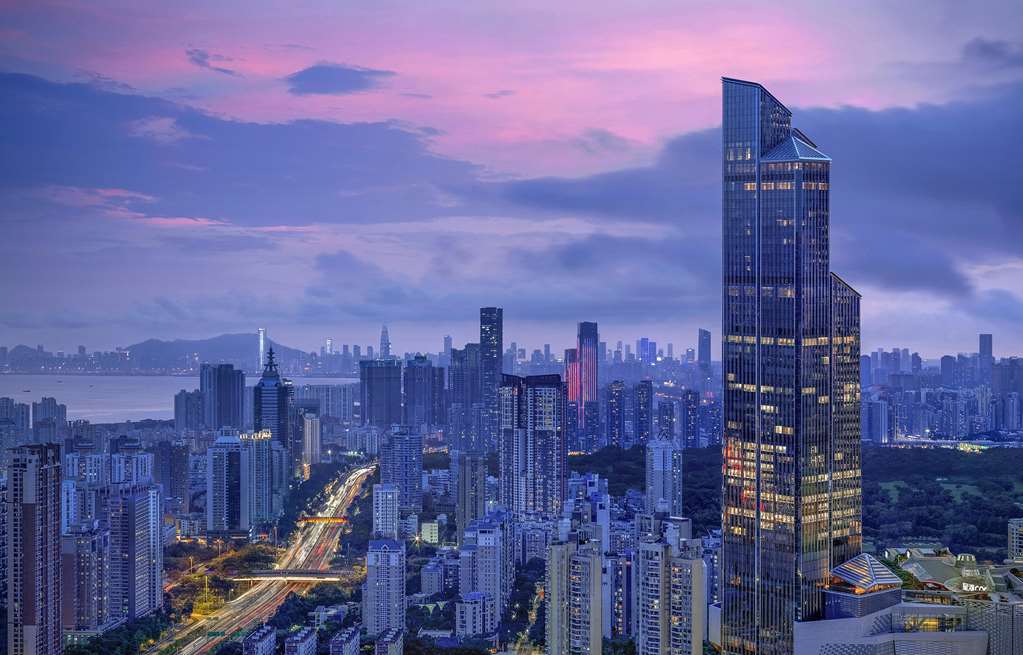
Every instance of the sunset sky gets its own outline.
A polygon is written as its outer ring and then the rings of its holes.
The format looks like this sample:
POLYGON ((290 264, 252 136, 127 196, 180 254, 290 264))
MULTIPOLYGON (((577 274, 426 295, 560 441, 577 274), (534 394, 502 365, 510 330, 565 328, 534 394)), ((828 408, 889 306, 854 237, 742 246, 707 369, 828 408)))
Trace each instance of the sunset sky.
POLYGON ((195 338, 267 327, 275 341, 313 350, 329 335, 338 343, 374 343, 386 322, 396 351, 439 350, 445 333, 459 344, 476 338, 478 306, 504 306, 506 343, 563 348, 574 339, 575 321, 596 319, 607 342, 646 336, 683 348, 694 345, 697 327, 720 331, 720 76, 759 80, 794 111, 794 121, 832 158, 832 267, 863 294, 863 347, 908 347, 928 356, 977 349, 976 333, 994 332, 996 356, 1023 352, 1023 166, 1023 15, 1018 2, 567 2, 242 2, 220 3, 0 2, 0 294, 0 343, 107 349, 149 338, 195 338))

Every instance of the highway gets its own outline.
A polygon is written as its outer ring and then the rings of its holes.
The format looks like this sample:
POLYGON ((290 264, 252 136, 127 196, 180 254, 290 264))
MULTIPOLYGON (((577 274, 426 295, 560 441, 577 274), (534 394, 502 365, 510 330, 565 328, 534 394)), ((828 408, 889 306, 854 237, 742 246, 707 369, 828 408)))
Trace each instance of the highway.
MULTIPOLYGON (((309 584, 281 581, 261 581, 205 619, 173 628, 147 651, 153 653, 172 653, 184 655, 201 655, 212 652, 223 642, 239 631, 246 632, 267 620, 283 602, 289 593, 307 588, 309 584)), ((277 568, 288 569, 325 570, 329 568, 343 524, 308 522, 298 527, 287 549, 277 562, 277 568)), ((334 483, 327 488, 327 499, 317 513, 329 516, 341 516, 356 499, 360 486, 372 473, 375 467, 371 465, 354 470, 342 481, 334 483)))

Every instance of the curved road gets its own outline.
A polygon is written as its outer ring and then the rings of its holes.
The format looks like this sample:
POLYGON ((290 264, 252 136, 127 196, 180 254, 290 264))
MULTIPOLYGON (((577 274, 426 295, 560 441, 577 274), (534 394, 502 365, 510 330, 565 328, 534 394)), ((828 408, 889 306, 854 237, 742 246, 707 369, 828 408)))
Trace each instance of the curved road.
MULTIPOLYGON (((268 620, 290 593, 308 585, 277 581, 262 581, 206 618, 174 628, 147 651, 153 653, 165 652, 186 655, 200 655, 211 652, 238 631, 247 631, 268 620)), ((277 568, 309 569, 324 570, 329 568, 342 526, 337 524, 305 523, 297 531, 297 535, 277 563, 277 568)), ((354 469, 341 483, 335 482, 327 487, 328 496, 319 513, 331 516, 341 516, 356 499, 361 483, 372 474, 375 465, 354 469)))

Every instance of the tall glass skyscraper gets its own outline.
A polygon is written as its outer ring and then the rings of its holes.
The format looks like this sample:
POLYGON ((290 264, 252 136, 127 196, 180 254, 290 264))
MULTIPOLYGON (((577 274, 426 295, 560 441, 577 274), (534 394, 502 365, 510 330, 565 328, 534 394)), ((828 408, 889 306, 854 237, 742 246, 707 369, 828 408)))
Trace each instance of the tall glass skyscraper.
POLYGON ((582 322, 578 323, 577 340, 578 384, 579 389, 576 400, 578 404, 578 425, 581 430, 586 428, 586 420, 585 411, 586 403, 598 401, 598 368, 599 364, 598 351, 599 336, 597 322, 582 322))
POLYGON ((861 496, 858 412, 859 294, 829 270, 829 193, 831 160, 806 135, 791 126, 791 112, 760 84, 723 79, 723 299, 722 340, 724 387, 723 571, 722 644, 726 653, 791 654, 794 622, 823 616, 823 588, 831 568, 859 554, 861 538, 861 496))
POLYGON ((503 309, 496 307, 482 307, 480 311, 480 339, 479 343, 480 363, 481 398, 483 405, 483 440, 488 448, 493 448, 496 443, 500 420, 498 404, 498 389, 501 384, 503 345, 503 309))

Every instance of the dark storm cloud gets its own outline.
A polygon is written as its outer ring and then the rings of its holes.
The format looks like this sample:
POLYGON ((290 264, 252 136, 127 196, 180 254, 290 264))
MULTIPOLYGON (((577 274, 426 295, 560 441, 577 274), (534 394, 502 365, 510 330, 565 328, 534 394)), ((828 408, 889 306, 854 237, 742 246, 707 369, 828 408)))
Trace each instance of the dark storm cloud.
POLYGON ((450 199, 441 190, 468 187, 476 181, 477 166, 430 153, 427 132, 389 122, 343 124, 313 119, 283 123, 250 123, 214 116, 163 99, 111 92, 86 84, 58 84, 28 75, 0 74, 0 124, 18 128, 6 130, 0 146, 0 178, 4 187, 67 186, 85 188, 122 188, 153 197, 145 212, 165 216, 207 216, 249 225, 337 222, 355 223, 424 219, 451 212, 450 199))
POLYGON ((233 60, 228 57, 197 48, 192 48, 185 51, 186 56, 190 62, 198 67, 231 76, 239 76, 239 72, 220 65, 224 62, 229 62, 233 60))
POLYGON ((368 69, 326 62, 322 62, 296 72, 286 77, 289 92, 295 95, 322 94, 334 95, 347 94, 374 89, 385 79, 395 76, 394 71, 368 69))
POLYGON ((965 61, 979 63, 999 67, 1023 67, 1023 45, 1000 40, 992 40, 981 37, 977 37, 966 44, 963 50, 963 57, 965 61))
MULTIPOLYGON (((852 281, 958 297, 971 291, 961 265, 989 257, 1023 256, 1023 209, 1018 201, 1018 190, 1023 187, 1023 167, 1015 166, 1023 86, 1010 86, 971 102, 874 111, 853 108, 794 110, 794 124, 810 134, 834 160, 832 202, 833 257, 836 270, 852 281)), ((500 184, 486 190, 491 198, 559 215, 568 212, 582 215, 653 220, 684 230, 709 250, 718 249, 720 212, 720 129, 685 134, 669 141, 653 166, 615 171, 582 178, 540 178, 500 184)))

